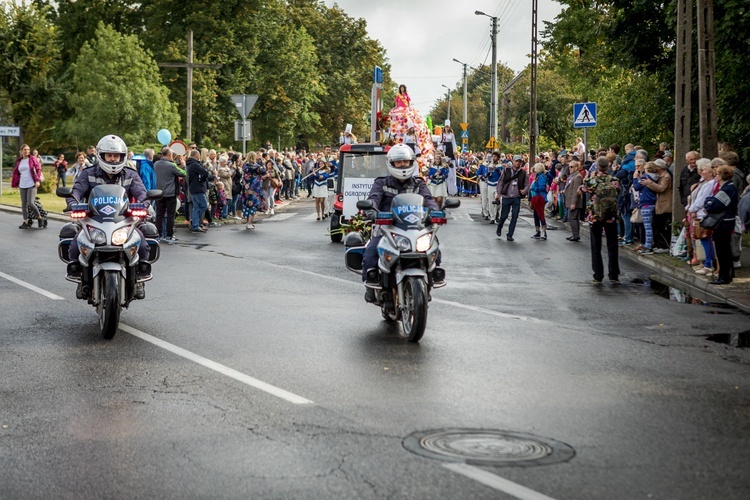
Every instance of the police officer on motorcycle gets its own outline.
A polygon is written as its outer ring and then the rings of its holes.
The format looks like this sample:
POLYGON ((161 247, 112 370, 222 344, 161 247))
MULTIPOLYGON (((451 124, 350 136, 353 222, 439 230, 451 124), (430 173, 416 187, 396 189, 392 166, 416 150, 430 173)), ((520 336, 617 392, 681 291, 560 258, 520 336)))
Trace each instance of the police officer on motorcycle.
MULTIPOLYGON (((138 173, 134 169, 126 168, 128 150, 123 140, 115 135, 106 135, 97 144, 94 164, 83 170, 76 178, 70 197, 66 199, 68 206, 88 198, 91 191, 98 184, 117 184, 122 186, 125 190, 129 199, 148 204, 146 189, 138 173)), ((140 262, 136 269, 137 274, 150 274, 150 266, 147 262, 149 255, 149 246, 140 230, 136 229, 141 236, 141 240, 138 252, 140 262)), ((76 237, 72 239, 68 253, 69 259, 73 265, 69 265, 68 273, 79 278, 82 272, 81 266, 78 260, 80 253, 76 237)), ((145 297, 144 283, 136 283, 135 298, 140 299, 145 297)))
MULTIPOLYGON (((431 210, 439 210, 439 207, 422 178, 414 176, 416 166, 414 150, 405 144, 397 144, 391 148, 387 154, 389 176, 376 178, 367 199, 372 201, 374 210, 385 212, 390 211, 393 198, 398 194, 407 193, 413 193, 420 194, 424 199, 424 206, 431 210)), ((362 280, 368 283, 375 284, 380 283, 377 247, 382 236, 378 235, 372 238, 365 249, 362 264, 362 280)), ((446 275, 442 268, 437 267, 433 273, 433 277, 435 284, 444 281, 446 275)), ((366 289, 365 300, 370 303, 376 301, 375 292, 371 287, 366 289)), ((438 253, 437 264, 440 265, 440 257, 438 253)))

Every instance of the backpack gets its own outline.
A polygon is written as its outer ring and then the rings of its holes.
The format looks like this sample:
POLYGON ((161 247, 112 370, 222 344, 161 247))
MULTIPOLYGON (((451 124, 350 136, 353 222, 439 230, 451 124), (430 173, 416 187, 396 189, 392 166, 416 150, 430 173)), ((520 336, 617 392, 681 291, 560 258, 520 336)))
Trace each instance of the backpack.
POLYGON ((595 195, 593 199, 593 214, 596 220, 601 221, 607 221, 617 217, 618 213, 618 199, 620 192, 618 188, 613 181, 612 177, 607 175, 601 178, 601 180, 596 184, 595 195))

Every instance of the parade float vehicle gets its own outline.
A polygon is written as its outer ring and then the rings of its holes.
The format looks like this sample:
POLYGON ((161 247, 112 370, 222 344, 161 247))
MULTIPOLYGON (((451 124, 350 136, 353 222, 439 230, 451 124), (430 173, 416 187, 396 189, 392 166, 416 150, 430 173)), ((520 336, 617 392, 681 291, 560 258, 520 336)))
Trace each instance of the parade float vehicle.
POLYGON ((357 201, 367 199, 371 188, 376 178, 389 175, 386 154, 391 147, 376 143, 361 143, 363 144, 344 145, 339 148, 339 165, 333 216, 330 223, 330 235, 332 242, 341 242, 343 238, 347 228, 351 226, 352 218, 358 214, 357 201))

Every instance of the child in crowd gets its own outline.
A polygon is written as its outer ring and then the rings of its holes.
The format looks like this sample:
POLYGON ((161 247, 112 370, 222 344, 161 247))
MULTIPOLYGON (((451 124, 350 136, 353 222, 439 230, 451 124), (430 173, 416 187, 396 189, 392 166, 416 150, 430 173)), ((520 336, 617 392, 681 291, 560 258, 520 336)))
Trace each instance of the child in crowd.
POLYGON ((633 185, 634 189, 639 192, 639 200, 645 233, 645 242, 643 248, 639 250, 639 254, 646 255, 653 254, 653 218, 656 201, 656 193, 644 185, 641 180, 647 178, 657 183, 658 179, 658 168, 654 162, 649 162, 645 164, 645 171, 635 170, 633 185))
POLYGON ((229 208, 227 196, 225 189, 224 183, 220 181, 216 183, 217 191, 217 209, 216 216, 225 221, 228 217, 228 212, 229 208))

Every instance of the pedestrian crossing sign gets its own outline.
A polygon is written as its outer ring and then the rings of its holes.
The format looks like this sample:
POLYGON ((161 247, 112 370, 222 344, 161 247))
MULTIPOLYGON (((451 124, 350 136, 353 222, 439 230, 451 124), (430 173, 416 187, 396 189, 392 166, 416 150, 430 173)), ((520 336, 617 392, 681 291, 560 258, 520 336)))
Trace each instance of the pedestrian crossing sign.
POLYGON ((461 138, 464 139, 468 139, 469 136, 468 131, 464 131, 462 132, 461 133, 461 138))
POLYGON ((574 121, 573 126, 576 128, 595 127, 597 122, 597 104, 593 102, 588 102, 586 103, 574 103, 574 108, 573 113, 574 121))

